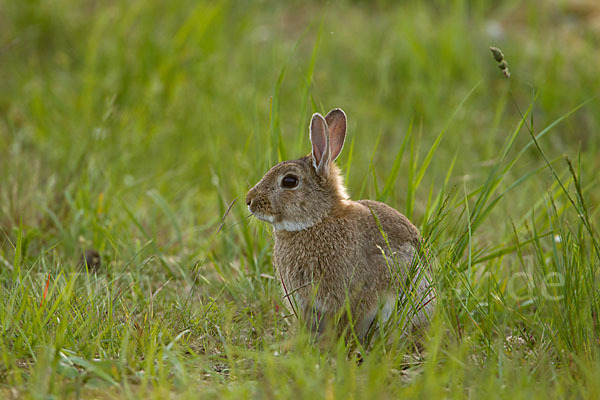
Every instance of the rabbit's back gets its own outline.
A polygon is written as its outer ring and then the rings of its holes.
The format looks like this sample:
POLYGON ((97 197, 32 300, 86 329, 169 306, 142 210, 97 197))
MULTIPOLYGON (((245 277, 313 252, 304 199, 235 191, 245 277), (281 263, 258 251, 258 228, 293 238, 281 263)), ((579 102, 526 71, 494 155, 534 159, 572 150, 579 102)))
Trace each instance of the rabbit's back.
POLYGON ((364 207, 361 213, 362 226, 365 228, 363 235, 369 239, 376 240, 379 245, 384 244, 382 232, 385 232, 391 248, 403 248, 408 245, 418 249, 420 244, 420 235, 418 229, 402 214, 395 209, 384 203, 371 200, 360 200, 356 202, 364 207))

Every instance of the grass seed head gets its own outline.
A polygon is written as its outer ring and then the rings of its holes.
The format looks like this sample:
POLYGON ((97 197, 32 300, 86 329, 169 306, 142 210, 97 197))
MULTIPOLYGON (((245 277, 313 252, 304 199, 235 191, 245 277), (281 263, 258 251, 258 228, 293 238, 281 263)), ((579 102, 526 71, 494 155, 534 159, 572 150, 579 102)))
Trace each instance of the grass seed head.
POLYGON ((502 70, 503 74, 507 79, 510 78, 510 72, 508 68, 508 64, 504 57, 504 55, 500 49, 494 46, 490 47, 490 51, 491 51, 495 61, 499 63, 498 67, 502 70))

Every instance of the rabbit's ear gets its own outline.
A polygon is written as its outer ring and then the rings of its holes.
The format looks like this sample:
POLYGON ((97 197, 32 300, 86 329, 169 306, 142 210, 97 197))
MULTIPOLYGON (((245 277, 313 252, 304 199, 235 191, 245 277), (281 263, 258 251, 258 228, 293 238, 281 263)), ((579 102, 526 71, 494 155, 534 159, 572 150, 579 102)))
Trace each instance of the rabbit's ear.
POLYGON ((310 138, 312 145, 313 164, 318 174, 320 174, 327 171, 330 160, 330 151, 329 134, 326 121, 319 112, 312 115, 310 130, 310 138))
POLYGON ((330 143, 331 157, 331 161, 335 161, 341 152, 345 140, 347 123, 346 116, 343 110, 337 108, 330 111, 325 118, 329 131, 330 143))

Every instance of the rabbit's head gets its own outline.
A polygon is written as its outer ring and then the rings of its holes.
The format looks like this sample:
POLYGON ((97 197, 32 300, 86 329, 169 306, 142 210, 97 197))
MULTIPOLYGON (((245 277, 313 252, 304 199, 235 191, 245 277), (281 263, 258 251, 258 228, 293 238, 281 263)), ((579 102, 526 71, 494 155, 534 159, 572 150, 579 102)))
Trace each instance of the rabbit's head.
POLYGON ((251 213, 261 220, 272 223, 276 230, 297 231, 311 227, 333 212, 336 206, 340 205, 347 197, 339 171, 334 162, 342 150, 346 132, 346 114, 340 109, 334 109, 324 117, 317 113, 312 116, 310 127, 310 138, 312 145, 312 153, 298 160, 281 162, 270 169, 264 176, 247 194, 246 202, 251 213))

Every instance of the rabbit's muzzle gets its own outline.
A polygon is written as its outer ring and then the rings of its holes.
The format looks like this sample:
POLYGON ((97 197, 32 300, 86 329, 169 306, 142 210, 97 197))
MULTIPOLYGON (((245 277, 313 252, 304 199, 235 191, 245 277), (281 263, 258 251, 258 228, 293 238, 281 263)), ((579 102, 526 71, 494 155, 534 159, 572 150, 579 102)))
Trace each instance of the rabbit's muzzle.
POLYGON ((259 195, 253 187, 248 193, 246 197, 246 205, 248 206, 248 210, 255 216, 260 219, 268 222, 272 222, 273 218, 271 215, 271 209, 269 201, 263 196, 259 195))

